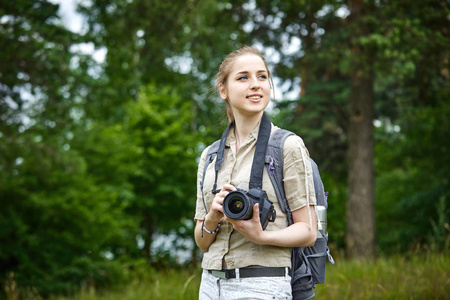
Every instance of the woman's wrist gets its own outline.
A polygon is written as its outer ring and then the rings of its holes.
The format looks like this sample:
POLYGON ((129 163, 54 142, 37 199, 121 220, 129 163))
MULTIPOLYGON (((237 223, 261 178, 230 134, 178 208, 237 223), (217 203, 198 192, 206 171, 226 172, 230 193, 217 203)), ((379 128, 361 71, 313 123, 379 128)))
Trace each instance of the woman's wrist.
POLYGON ((214 233, 218 232, 219 228, 220 230, 220 224, 221 226, 220 220, 217 224, 217 225, 214 230, 209 230, 207 226, 206 226, 204 221, 203 225, 203 229, 210 234, 214 234, 214 233))
POLYGON ((223 217, 223 214, 219 214, 219 213, 214 214, 213 212, 209 212, 204 219, 206 225, 207 223, 208 229, 209 229, 214 227, 214 229, 223 217))
POLYGON ((206 218, 207 217, 205 217, 202 223, 201 232, 202 232, 202 236, 203 238, 203 233, 204 231, 210 234, 214 234, 218 232, 220 228, 220 220, 216 223, 214 222, 206 222, 206 218), (213 226, 210 227, 211 224, 216 224, 214 230, 209 230, 208 227, 211 228, 213 228, 213 226), (206 223, 207 223, 209 224, 207 225, 206 223))

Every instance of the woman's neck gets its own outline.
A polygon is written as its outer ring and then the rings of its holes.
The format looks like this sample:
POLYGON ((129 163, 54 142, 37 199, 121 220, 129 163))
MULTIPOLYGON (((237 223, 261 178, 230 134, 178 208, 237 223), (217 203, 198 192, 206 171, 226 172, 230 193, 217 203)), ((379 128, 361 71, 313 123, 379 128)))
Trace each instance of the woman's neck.
POLYGON ((249 134, 256 126, 260 121, 262 117, 263 112, 259 113, 261 114, 256 114, 253 116, 245 116, 235 115, 235 128, 234 126, 236 141, 236 150, 238 150, 243 143, 245 143, 246 139, 249 134))

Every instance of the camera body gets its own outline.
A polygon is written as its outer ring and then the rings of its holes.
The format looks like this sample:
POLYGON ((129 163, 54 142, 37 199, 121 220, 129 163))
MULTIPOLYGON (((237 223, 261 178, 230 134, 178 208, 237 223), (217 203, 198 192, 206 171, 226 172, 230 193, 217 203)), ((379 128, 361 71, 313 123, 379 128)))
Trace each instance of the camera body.
POLYGON ((272 202, 268 198, 267 193, 263 190, 258 188, 254 188, 247 191, 238 188, 236 191, 230 191, 223 201, 223 210, 225 215, 231 219, 244 220, 250 220, 253 216, 253 206, 257 203, 259 203, 259 213, 262 229, 265 230, 269 222, 274 222, 276 217, 276 212, 272 202))

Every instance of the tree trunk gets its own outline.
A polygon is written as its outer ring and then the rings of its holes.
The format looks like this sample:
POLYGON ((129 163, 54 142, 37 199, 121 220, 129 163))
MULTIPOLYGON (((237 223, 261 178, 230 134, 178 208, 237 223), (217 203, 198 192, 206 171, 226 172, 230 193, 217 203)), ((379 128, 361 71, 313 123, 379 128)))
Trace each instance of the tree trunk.
MULTIPOLYGON (((374 131, 373 122, 375 114, 374 87, 374 77, 371 54, 366 52, 358 44, 352 47, 352 67, 350 77, 350 121, 348 145, 349 163, 346 238, 347 257, 358 259, 373 259, 375 255, 375 210, 374 179, 374 131)), ((358 22, 363 15, 360 1, 355 1, 351 7, 352 18, 353 24, 362 24, 358 22)), ((355 34, 367 34, 364 27, 360 26, 355 34)))
POLYGON ((349 135, 349 169, 348 190, 346 243, 347 253, 350 258, 374 258, 375 254, 375 209, 374 204, 375 200, 374 191, 374 131, 373 127, 374 105, 373 79, 365 74, 356 72, 352 78, 350 95, 351 109, 351 115, 349 135))

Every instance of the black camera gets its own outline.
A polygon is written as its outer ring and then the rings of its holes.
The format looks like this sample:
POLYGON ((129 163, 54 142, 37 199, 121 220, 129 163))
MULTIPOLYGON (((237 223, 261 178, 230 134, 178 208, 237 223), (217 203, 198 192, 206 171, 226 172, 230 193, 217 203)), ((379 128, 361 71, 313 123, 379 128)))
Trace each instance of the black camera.
POLYGON ((276 217, 276 212, 274 208, 273 203, 269 200, 266 192, 258 188, 254 188, 247 191, 238 188, 236 191, 230 191, 223 201, 223 210, 225 215, 231 219, 244 220, 250 220, 253 216, 253 206, 257 203, 259 203, 260 222, 263 230, 268 226, 268 222, 274 222, 276 217))

